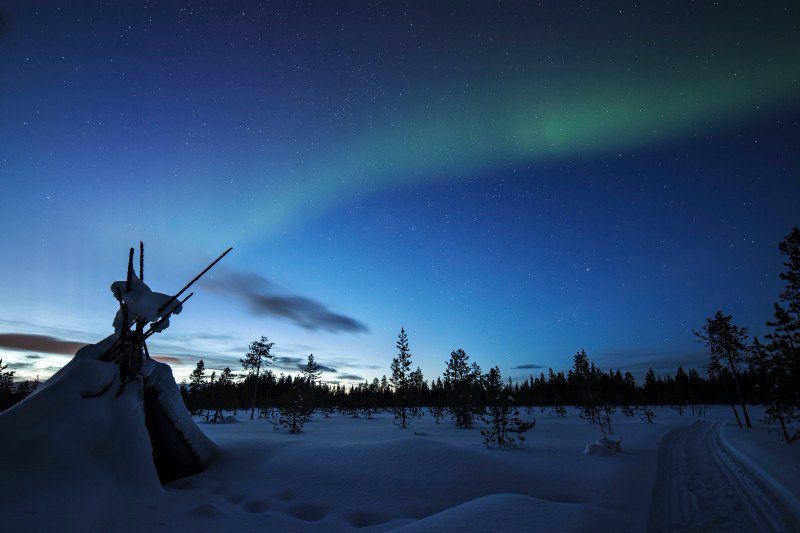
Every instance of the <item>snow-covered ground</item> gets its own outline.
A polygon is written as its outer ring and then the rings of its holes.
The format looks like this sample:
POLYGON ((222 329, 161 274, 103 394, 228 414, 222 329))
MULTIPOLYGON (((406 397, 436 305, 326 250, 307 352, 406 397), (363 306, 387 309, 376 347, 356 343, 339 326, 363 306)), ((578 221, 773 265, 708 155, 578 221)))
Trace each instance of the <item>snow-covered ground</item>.
MULTIPOLYGON (((112 480, 114 489, 103 498, 96 490, 82 490, 96 479, 52 480, 60 489, 43 491, 52 499, 60 490, 64 501, 55 503, 18 496, 13 479, 2 479, 0 502, 5 525, 14 530, 36 530, 47 525, 80 524, 93 531, 130 530, 223 530, 328 531, 349 530, 384 531, 400 528, 404 531, 595 531, 602 530, 629 531, 707 528, 749 529, 760 516, 763 530, 797 526, 800 447, 788 447, 759 428, 746 432, 729 425, 728 410, 712 407, 704 419, 660 409, 654 425, 635 418, 615 417, 614 430, 622 440, 622 453, 585 453, 586 445, 601 437, 598 427, 578 418, 572 409, 564 419, 536 410, 528 416, 538 419, 524 446, 512 449, 484 449, 478 428, 463 431, 444 421, 438 425, 428 416, 414 420, 407 431, 396 427, 387 413, 370 420, 336 415, 328 420, 317 415, 299 436, 273 430, 271 423, 240 416, 238 423, 199 426, 219 447, 211 466, 199 475, 179 480, 152 494, 130 494, 125 479, 112 480), (785 515, 771 523, 762 522, 765 511, 785 515), (68 516, 72 507, 80 516, 68 516)), ((42 473, 40 483, 58 475, 42 473)))

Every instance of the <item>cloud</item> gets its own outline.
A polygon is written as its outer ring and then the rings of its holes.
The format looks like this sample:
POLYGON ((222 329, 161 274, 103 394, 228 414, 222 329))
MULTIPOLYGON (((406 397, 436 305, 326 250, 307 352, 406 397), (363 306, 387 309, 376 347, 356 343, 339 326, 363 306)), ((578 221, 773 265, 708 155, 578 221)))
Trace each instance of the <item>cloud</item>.
POLYGON ((527 363, 529 364, 524 364, 512 367, 510 368, 515 369, 540 369, 547 368, 543 365, 532 363, 527 363))
MULTIPOLYGON (((307 362, 307 358, 287 356, 277 356, 273 361, 273 367, 279 370, 296 371, 303 369, 307 362)), ((338 371, 336 368, 317 362, 320 371, 324 372, 335 373, 338 371)))
POLYGON ((73 355, 81 348, 87 344, 83 342, 70 341, 44 335, 13 333, 0 334, 0 348, 4 348, 12 350, 41 352, 55 354, 73 355))
POLYGON ((364 379, 363 377, 355 374, 343 373, 336 375, 336 379, 355 381, 363 381, 364 379))
POLYGON ((180 357, 161 355, 151 355, 152 359, 161 362, 171 364, 182 364, 183 360, 180 357))
POLYGON ((331 365, 339 367, 354 368, 372 370, 382 369, 387 367, 378 365, 362 363, 357 360, 357 359, 349 357, 331 357, 333 358, 325 358, 331 365))
POLYGON ((22 370, 34 368, 36 366, 32 363, 28 362, 9 362, 7 365, 9 369, 16 370, 22 370))
POLYGON ((668 371, 674 372, 681 365, 684 369, 693 368, 702 371, 705 367, 707 356, 701 351, 683 351, 673 352, 661 349, 652 348, 622 347, 597 354, 597 362, 603 367, 610 367, 619 368, 623 371, 640 372, 650 369, 668 371))
POLYGON ((305 329, 312 330, 323 330, 336 333, 343 332, 355 333, 368 332, 369 328, 363 323, 351 317, 336 313, 330 310, 322 303, 307 297, 290 294, 280 290, 277 286, 257 274, 236 272, 222 269, 214 278, 203 280, 203 285, 217 293, 232 295, 245 302, 255 315, 274 316, 288 320, 305 329))

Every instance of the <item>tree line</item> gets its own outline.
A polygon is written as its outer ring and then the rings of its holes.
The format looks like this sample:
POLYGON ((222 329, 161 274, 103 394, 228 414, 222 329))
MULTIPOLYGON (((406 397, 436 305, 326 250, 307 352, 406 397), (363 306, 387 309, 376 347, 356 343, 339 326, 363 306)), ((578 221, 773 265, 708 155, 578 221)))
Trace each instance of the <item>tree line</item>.
POLYGON ((240 363, 244 372, 238 379, 230 368, 207 375, 203 360, 199 361, 188 382, 180 385, 188 410, 210 422, 224 421, 223 412, 248 410, 251 418, 265 418, 295 434, 301 432, 305 421, 316 413, 328 418, 337 412, 346 416, 372 418, 377 412, 391 412, 399 429, 408 428, 414 419, 428 414, 438 423, 448 417, 458 427, 471 427, 481 420, 486 443, 501 444, 519 439, 536 422, 524 423, 519 417, 519 409, 548 408, 557 416, 566 416, 566 406, 578 407, 581 417, 599 427, 605 439, 613 435, 613 415, 638 416, 650 423, 657 415, 656 407, 672 407, 682 414, 687 409, 703 414, 709 404, 729 404, 741 428, 753 425, 746 405, 759 404, 766 406, 763 422, 775 427, 787 443, 800 440, 800 431, 795 427, 800 415, 800 351, 800 230, 795 228, 779 245, 786 270, 779 275, 787 284, 781 293, 764 342, 748 336, 746 329, 734 324, 732 317, 719 311, 694 332, 710 356, 703 376, 695 369, 678 368, 674 375, 658 376, 651 367, 640 384, 632 373, 616 369, 604 370, 595 365, 584 350, 577 351, 567 372, 548 369, 519 381, 503 380, 497 366, 485 373, 461 348, 451 352, 442 375, 427 381, 419 367, 414 368, 407 335, 402 327, 397 337, 396 355, 391 362, 389 375, 349 386, 321 382, 319 367, 312 354, 298 376, 276 375, 270 368, 274 344, 265 337, 253 342, 240 363))
POLYGON ((8 364, 4 364, 2 358, 0 358, 0 413, 21 401, 38 388, 39 384, 38 377, 32 380, 25 380, 18 382, 14 382, 15 371, 8 369, 8 364))

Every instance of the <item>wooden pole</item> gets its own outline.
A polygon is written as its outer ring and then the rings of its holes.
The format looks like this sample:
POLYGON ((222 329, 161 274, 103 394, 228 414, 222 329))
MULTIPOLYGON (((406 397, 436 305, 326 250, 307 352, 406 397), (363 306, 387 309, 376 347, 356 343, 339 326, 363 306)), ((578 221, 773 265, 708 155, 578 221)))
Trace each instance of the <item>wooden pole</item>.
POLYGON ((132 277, 134 272, 133 267, 133 263, 134 249, 132 246, 129 250, 129 254, 127 274, 126 281, 126 286, 125 293, 130 292, 132 287, 132 277))
POLYGON ((157 314, 159 314, 169 307, 169 305, 175 301, 190 287, 232 250, 234 248, 230 247, 187 284, 177 293, 158 309, 157 314))

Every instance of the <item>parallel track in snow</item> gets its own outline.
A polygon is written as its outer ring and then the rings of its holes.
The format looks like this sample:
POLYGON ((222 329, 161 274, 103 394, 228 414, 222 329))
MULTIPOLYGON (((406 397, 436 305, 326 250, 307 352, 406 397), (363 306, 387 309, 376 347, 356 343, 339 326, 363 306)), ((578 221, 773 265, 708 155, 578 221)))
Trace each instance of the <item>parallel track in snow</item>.
POLYGON ((659 446, 657 471, 647 531, 656 532, 683 531, 800 531, 800 502, 773 480, 728 445, 722 434, 722 424, 699 421, 690 425, 675 429, 666 435, 659 446))

